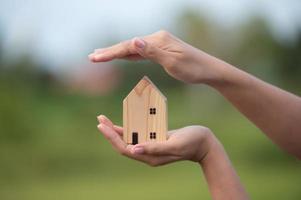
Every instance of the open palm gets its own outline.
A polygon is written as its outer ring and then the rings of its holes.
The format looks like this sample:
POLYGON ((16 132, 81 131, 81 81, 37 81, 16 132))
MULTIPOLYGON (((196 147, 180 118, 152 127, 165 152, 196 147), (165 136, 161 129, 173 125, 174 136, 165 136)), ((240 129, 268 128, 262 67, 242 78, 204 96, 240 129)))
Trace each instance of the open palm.
POLYGON ((211 131, 208 128, 200 126, 189 126, 182 128, 174 130, 168 132, 168 138, 166 141, 158 142, 148 142, 134 145, 126 144, 122 139, 123 132, 123 128, 119 126, 113 124, 108 118, 101 114, 98 118, 99 123, 98 128, 103 134, 107 140, 111 143, 113 148, 118 152, 123 155, 136 160, 141 161, 152 166, 157 166, 166 164, 181 160, 189 160, 199 162, 204 158, 209 150, 210 142, 209 142, 212 135, 211 131))

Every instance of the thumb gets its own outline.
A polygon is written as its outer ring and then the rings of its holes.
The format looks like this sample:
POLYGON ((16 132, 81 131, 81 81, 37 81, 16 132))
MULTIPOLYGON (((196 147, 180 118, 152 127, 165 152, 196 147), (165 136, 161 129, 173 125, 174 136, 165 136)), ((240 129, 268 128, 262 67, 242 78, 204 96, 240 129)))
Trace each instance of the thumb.
POLYGON ((151 142, 147 143, 144 143, 138 144, 133 147, 133 153, 138 154, 142 154, 159 155, 176 155, 176 151, 173 149, 175 149, 170 143, 166 142, 151 142))
POLYGON ((147 59, 149 59, 162 65, 163 65, 164 59, 167 55, 167 52, 142 39, 140 38, 134 38, 132 41, 134 47, 138 54, 143 57, 147 59))

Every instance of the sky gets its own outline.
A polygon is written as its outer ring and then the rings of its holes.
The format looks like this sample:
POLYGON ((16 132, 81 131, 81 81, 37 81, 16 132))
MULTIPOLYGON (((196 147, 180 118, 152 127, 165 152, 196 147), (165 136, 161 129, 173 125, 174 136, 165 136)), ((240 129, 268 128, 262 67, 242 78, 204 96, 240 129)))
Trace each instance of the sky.
POLYGON ((53 0, 49 1, 41 0, 0 0, 0 36, 7 56, 14 57, 23 53, 27 53, 33 56, 38 62, 48 63, 50 68, 56 70, 64 66, 69 66, 73 64, 80 63, 87 59, 87 54, 95 48, 102 47, 107 44, 109 40, 122 40, 131 38, 135 36, 144 35, 163 29, 172 31, 175 19, 185 7, 192 7, 204 15, 222 26, 234 26, 242 22, 255 14, 260 14, 269 22, 271 30, 279 39, 293 38, 297 31, 301 29, 301 1, 297 0, 239 0, 225 0, 221 1, 203 0, 131 0, 123 1, 111 0, 107 1, 101 0, 53 0))

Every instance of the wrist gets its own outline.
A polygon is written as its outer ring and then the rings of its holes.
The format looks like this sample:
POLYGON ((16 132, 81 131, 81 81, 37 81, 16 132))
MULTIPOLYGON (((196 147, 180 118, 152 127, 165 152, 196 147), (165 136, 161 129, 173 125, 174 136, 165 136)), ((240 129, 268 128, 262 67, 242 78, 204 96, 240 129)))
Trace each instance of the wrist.
POLYGON ((203 83, 215 88, 222 86, 228 85, 235 81, 235 74, 237 74, 240 70, 225 62, 219 59, 200 50, 199 51, 196 61, 199 70, 198 71, 199 77, 198 83, 203 83))
POLYGON ((220 158, 218 158, 224 151, 223 147, 216 137, 215 137, 213 133, 207 135, 206 141, 207 151, 203 156, 198 162, 202 166, 206 164, 207 166, 208 162, 212 162, 212 160, 216 160, 220 158))
POLYGON ((239 178, 234 169, 223 147, 219 141, 213 135, 208 152, 206 155, 199 163, 202 169, 208 185, 211 194, 213 199, 249 199, 247 194, 240 182, 239 178))

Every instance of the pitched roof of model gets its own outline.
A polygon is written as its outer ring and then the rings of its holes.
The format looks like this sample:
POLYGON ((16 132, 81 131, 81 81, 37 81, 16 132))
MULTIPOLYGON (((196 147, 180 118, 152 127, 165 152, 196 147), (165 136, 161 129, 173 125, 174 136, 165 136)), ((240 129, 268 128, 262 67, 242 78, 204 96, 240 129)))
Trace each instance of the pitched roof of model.
POLYGON ((136 85, 131 91, 125 98, 126 100, 130 94, 135 91, 136 94, 141 94, 146 87, 150 85, 159 93, 162 98, 166 101, 167 99, 162 93, 150 79, 146 76, 144 76, 136 85))

